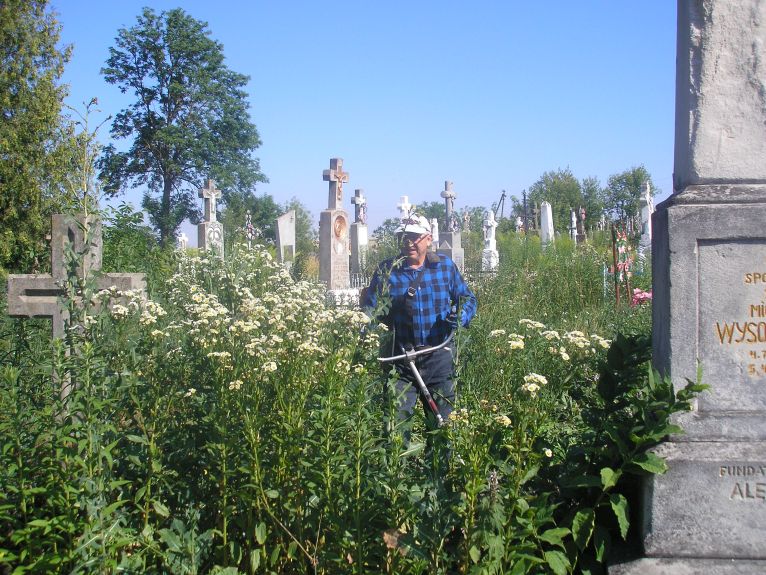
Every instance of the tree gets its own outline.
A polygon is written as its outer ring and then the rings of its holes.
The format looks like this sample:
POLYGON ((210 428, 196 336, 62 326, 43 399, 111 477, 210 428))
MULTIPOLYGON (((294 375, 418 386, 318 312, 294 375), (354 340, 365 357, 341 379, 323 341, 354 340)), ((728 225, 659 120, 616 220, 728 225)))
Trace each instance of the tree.
POLYGON ((133 28, 120 29, 102 73, 108 83, 117 85, 123 93, 132 92, 137 100, 116 116, 110 130, 115 139, 134 138, 128 152, 118 152, 113 144, 108 146, 99 162, 105 193, 116 194, 130 184, 147 186, 142 203, 163 244, 172 239, 181 223, 187 218, 195 224, 199 221, 196 193, 207 178, 213 178, 223 193, 223 203, 229 202, 233 196, 250 194, 258 182, 266 181, 252 152, 261 144, 256 127, 249 119, 247 96, 244 89, 249 77, 231 71, 224 63, 223 45, 211 39, 206 23, 196 20, 179 8, 158 14, 146 7, 133 28))
POLYGON ((582 192, 580 182, 575 178, 570 169, 560 169, 554 172, 545 172, 538 181, 529 188, 528 202, 531 204, 528 209, 530 216, 532 212, 532 205, 538 205, 545 201, 551 204, 553 216, 554 228, 562 233, 566 233, 569 228, 571 220, 571 210, 577 210, 583 203, 582 192))
POLYGON ((586 211, 586 218, 585 225, 586 229, 596 227, 604 211, 604 191, 596 177, 589 177, 582 180, 581 185, 582 195, 583 201, 582 206, 586 211))
POLYGON ((643 165, 609 176, 605 196, 605 207, 612 215, 615 220, 624 222, 637 216, 639 212, 640 200, 644 192, 645 184, 649 182, 653 195, 657 192, 649 174, 643 165))
POLYGON ((260 197, 252 194, 242 195, 231 195, 220 217, 227 235, 239 233, 243 237, 246 220, 246 212, 250 212, 252 225, 259 230, 262 238, 275 241, 276 237, 275 223, 277 218, 283 213, 280 206, 276 203, 271 195, 263 193, 260 197))
POLYGON ((68 151, 71 140, 71 127, 61 114, 62 102, 67 93, 67 86, 58 83, 70 54, 70 47, 57 47, 61 27, 52 13, 47 10, 47 0, 4 0, 0 5, 0 115, 0 270, 26 271, 42 260, 41 256, 46 250, 44 238, 50 227, 50 214, 60 209, 58 192, 63 185, 68 165, 68 151))
POLYGON ((295 197, 285 204, 283 208, 282 213, 295 209, 296 241, 296 254, 313 255, 318 253, 318 248, 317 244, 318 238, 318 231, 314 224, 314 220, 310 211, 295 197))

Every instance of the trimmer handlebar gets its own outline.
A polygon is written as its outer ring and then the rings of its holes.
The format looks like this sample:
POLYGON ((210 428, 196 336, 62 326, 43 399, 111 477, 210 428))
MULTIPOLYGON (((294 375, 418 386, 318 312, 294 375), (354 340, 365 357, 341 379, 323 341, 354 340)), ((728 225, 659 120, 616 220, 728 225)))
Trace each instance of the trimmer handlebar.
POLYGON ((396 361, 413 359, 418 356, 434 352, 446 346, 453 338, 455 332, 451 332, 444 342, 436 346, 428 347, 417 350, 408 350, 400 345, 400 347, 404 353, 400 355, 388 357, 380 357, 376 359, 382 363, 394 362, 396 361))

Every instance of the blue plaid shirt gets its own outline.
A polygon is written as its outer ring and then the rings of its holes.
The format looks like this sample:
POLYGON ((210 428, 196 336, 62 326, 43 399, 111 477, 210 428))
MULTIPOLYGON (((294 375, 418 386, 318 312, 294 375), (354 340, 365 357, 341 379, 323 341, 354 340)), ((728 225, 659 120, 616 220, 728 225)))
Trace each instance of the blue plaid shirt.
POLYGON ((446 319, 452 314, 457 314, 461 305, 459 317, 462 326, 467 327, 476 312, 477 300, 467 285, 453 261, 448 256, 429 253, 422 267, 411 269, 401 257, 385 260, 379 265, 361 302, 361 306, 372 314, 381 299, 385 302, 389 295, 391 299, 391 306, 387 313, 382 313, 376 319, 382 321, 395 332, 396 341, 406 346, 437 345, 444 341, 453 328, 446 319), (413 312, 410 316, 406 302, 408 288, 416 281, 422 270, 422 276, 410 308, 413 312))

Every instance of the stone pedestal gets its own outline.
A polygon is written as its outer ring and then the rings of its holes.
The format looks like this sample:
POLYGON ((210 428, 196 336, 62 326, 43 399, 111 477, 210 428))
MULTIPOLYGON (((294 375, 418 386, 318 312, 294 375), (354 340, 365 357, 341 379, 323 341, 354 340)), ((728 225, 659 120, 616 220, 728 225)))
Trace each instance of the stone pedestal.
POLYGON ((368 229, 366 225, 356 222, 351 225, 350 232, 351 254, 351 272, 357 274, 363 272, 367 260, 368 238, 368 229))
POLYGON ((656 447, 656 453, 668 459, 669 471, 646 482, 642 531, 645 559, 609 568, 611 573, 766 574, 766 225, 766 139, 763 85, 766 74, 761 48, 766 42, 766 4, 757 0, 679 0, 674 194, 658 207, 652 218, 653 318, 653 358, 657 369, 671 377, 677 390, 701 368, 703 381, 712 387, 698 398, 693 411, 676 418, 687 433, 656 447))
POLYGON ((319 239, 320 245, 320 280, 326 284, 328 290, 344 290, 350 288, 349 259, 349 231, 348 216, 344 210, 337 209, 333 210, 328 209, 320 213, 319 239))
POLYGON ((439 248, 437 249, 437 253, 443 254, 449 257, 454 261, 458 268, 462 274, 464 267, 464 251, 461 245, 461 232, 441 232, 439 248))

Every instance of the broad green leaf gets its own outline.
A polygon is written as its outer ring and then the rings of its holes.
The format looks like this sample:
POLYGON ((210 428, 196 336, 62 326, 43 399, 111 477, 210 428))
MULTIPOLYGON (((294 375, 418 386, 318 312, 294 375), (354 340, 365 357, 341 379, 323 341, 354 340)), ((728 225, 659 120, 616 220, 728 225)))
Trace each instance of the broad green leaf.
POLYGON ((154 508, 158 515, 163 516, 161 517, 167 518, 170 513, 168 508, 164 504, 157 500, 153 500, 152 503, 154 508))
POLYGON ((619 470, 615 471, 608 467, 603 467, 600 472, 601 478, 601 482, 602 486, 605 491, 616 485, 620 477, 622 472, 619 470))
POLYGON ((653 453, 648 452, 637 455, 632 462, 634 463, 646 471, 656 474, 662 474, 667 471, 668 467, 664 460, 653 453))
POLYGON ((570 529, 564 528, 553 528, 547 530, 540 535, 539 539, 553 545, 559 546, 563 546, 562 539, 571 533, 570 529))
POLYGON ((275 499, 279 497, 279 493, 277 490, 271 489, 265 491, 265 494, 268 498, 275 499))
POLYGON ((541 466, 536 465, 527 470, 520 482, 521 486, 527 482, 537 475, 538 472, 541 466))
POLYGON ((129 440, 129 441, 140 444, 148 445, 148 441, 145 437, 131 434, 130 434, 125 437, 129 440))
POLYGON ((471 558, 474 563, 478 563, 481 557, 481 553, 477 547, 476 546, 472 546, 469 551, 469 554, 471 558))
POLYGON ((609 531, 600 525, 596 525, 593 537, 596 554, 596 559, 599 563, 603 563, 607 555, 611 539, 609 531))
POLYGON ((552 570, 557 575, 567 575, 570 564, 568 558, 562 552, 555 550, 550 551, 545 551, 544 556, 546 561, 552 570))
POLYGON ((610 501, 613 512, 614 512, 619 524, 621 536, 625 541, 630 524, 629 519, 628 500, 621 494, 614 493, 610 495, 610 501))
POLYGON ((593 530, 595 518, 595 514, 593 508, 584 508, 577 512, 573 520, 572 533, 576 544, 581 550, 585 549, 590 539, 593 530))
POLYGON ((267 535, 267 529, 265 523, 261 522, 256 526, 255 531, 255 537, 258 544, 263 545, 266 539, 267 535))

